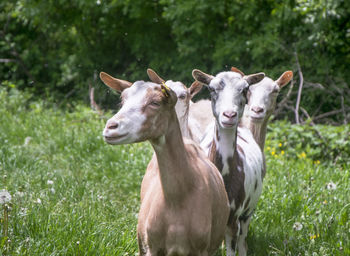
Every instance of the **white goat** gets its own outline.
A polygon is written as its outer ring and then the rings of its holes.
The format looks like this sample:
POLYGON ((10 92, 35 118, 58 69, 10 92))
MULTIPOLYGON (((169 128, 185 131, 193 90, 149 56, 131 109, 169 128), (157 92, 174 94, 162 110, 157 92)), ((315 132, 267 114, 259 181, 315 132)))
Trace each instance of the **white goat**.
POLYGON ((197 145, 190 140, 183 139, 174 107, 177 100, 175 93, 165 85, 150 82, 138 81, 133 84, 126 81, 114 78, 105 73, 101 72, 100 77, 105 84, 115 90, 121 92, 122 106, 118 113, 107 121, 103 134, 105 141, 110 144, 126 144, 148 140, 154 149, 155 153, 147 168, 141 187, 141 205, 138 220, 137 232, 140 255, 154 256, 158 255, 167 256, 212 255, 219 246, 224 236, 225 228, 229 214, 228 201, 223 181, 219 172, 197 145))
POLYGON ((256 206, 262 190, 262 183, 264 171, 264 158, 259 146, 255 141, 250 131, 245 128, 241 128, 237 134, 237 128, 239 120, 242 115, 244 107, 246 101, 245 94, 249 86, 262 80, 265 74, 261 73, 252 75, 244 76, 236 72, 221 72, 214 77, 198 70, 193 70, 192 75, 198 81, 208 86, 211 95, 212 111, 215 117, 215 122, 211 130, 206 135, 201 144, 206 151, 210 159, 217 166, 223 177, 231 208, 229 220, 227 224, 226 243, 227 256, 234 256, 237 244, 239 255, 246 255, 247 251, 246 238, 251 217, 256 206))
MULTIPOLYGON (((249 87, 247 94, 247 103, 242 120, 241 121, 242 125, 250 130, 253 134, 254 138, 261 148, 262 152, 264 152, 264 147, 268 120, 274 111, 276 106, 276 100, 281 88, 283 88, 293 77, 293 71, 285 71, 276 81, 268 77, 266 77, 260 82, 249 87)), ((231 71, 239 72, 244 75, 241 71, 234 67, 232 67, 231 71)))

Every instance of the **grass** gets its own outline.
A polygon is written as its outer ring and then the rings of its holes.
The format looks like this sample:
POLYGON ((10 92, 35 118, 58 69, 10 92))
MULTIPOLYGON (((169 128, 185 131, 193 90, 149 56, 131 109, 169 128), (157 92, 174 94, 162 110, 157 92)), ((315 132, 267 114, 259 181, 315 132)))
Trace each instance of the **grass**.
MULTIPOLYGON (((2 255, 133 255, 137 254, 136 230, 140 184, 148 162, 152 154, 151 147, 146 143, 122 146, 111 146, 104 143, 101 134, 106 118, 99 116, 86 107, 78 105, 74 112, 70 112, 48 108, 41 102, 32 102, 27 104, 28 95, 14 91, 10 93, 0 89, 0 189, 6 189, 13 196, 10 204, 8 237, 4 237, 1 231, 0 250, 2 255)), ((267 173, 264 183, 263 193, 251 224, 248 240, 250 255, 350 255, 350 227, 349 223, 350 209, 350 179, 349 165, 345 163, 334 164, 326 159, 315 160, 306 153, 300 152, 297 158, 289 156, 288 149, 276 139, 268 139, 267 144, 267 173)))

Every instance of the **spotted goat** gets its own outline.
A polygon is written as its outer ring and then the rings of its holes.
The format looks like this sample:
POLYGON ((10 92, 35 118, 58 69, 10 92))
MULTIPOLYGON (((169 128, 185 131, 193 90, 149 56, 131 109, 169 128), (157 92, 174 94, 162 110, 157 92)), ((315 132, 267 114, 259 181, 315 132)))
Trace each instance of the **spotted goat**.
POLYGON ((247 255, 247 249, 246 238, 252 214, 257 205, 262 189, 262 183, 264 175, 264 158, 259 146, 255 141, 249 129, 242 127, 238 130, 238 124, 243 112, 244 106, 246 102, 246 94, 249 87, 260 81, 264 78, 264 73, 260 73, 246 76, 236 72, 221 72, 215 76, 209 75, 199 70, 193 70, 192 74, 195 79, 208 87, 211 96, 212 110, 215 121, 203 139, 201 145, 205 150, 211 161, 217 166, 223 177, 230 204, 230 216, 227 224, 225 240, 226 242, 226 256, 234 256, 237 248, 240 255, 247 255))
POLYGON ((229 215, 229 208, 227 196, 222 178, 218 170, 201 149, 193 141, 182 137, 178 120, 175 110, 177 99, 176 94, 165 85, 141 81, 133 83, 115 78, 101 71, 100 78, 105 84, 116 91, 121 92, 122 106, 118 113, 108 120, 103 132, 104 140, 108 143, 114 145, 134 143, 149 140, 155 152, 147 168, 141 187, 141 204, 138 219, 137 235, 140 256, 167 256, 212 255, 220 245, 225 233, 225 228, 229 215))

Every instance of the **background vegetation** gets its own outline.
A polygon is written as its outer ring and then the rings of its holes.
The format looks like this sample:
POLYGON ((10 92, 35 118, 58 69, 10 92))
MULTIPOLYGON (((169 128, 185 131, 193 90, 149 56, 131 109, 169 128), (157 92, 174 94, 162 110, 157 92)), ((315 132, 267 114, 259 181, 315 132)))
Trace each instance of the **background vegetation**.
MULTIPOLYGON (((111 146, 104 143, 101 135, 105 122, 112 114, 99 115, 88 107, 81 105, 76 106, 75 111, 70 112, 48 108, 43 101, 28 101, 31 95, 21 93, 15 89, 8 91, 0 88, 0 153, 0 188, 5 189, 11 194, 8 235, 4 237, 4 205, 0 205, 1 232, 0 239, 0 255, 91 255, 134 255, 137 251, 136 226, 139 207, 139 196, 140 184, 152 152, 150 145, 146 143, 121 146, 111 146)), ((293 125, 283 122, 275 122, 269 132, 266 146, 267 170, 262 197, 253 218, 249 235, 249 255, 350 255, 349 223, 350 209, 350 150, 339 150, 330 155, 314 150, 315 142, 307 139, 312 133, 307 126, 293 125), (299 146, 291 147, 289 139, 301 142, 299 146)), ((336 131, 339 139, 349 136, 349 128, 341 125, 336 131)), ((322 136, 327 136, 326 126, 317 126, 322 136)), ((333 139, 327 146, 336 145, 337 141, 333 139)), ((218 250, 217 256, 225 254, 218 250)))
MULTIPOLYGON (((113 147, 104 143, 101 134, 105 121, 113 114, 105 111, 94 112, 89 106, 89 88, 94 86, 96 103, 103 108, 116 108, 117 98, 98 80, 98 72, 105 71, 117 77, 132 81, 146 79, 146 67, 152 67, 166 79, 180 80, 189 85, 192 81, 191 72, 194 67, 213 74, 235 66, 247 73, 263 71, 275 80, 286 70, 294 70, 294 81, 281 93, 274 119, 283 119, 270 124, 266 146, 268 172, 264 184, 263 194, 251 225, 248 241, 250 255, 350 255, 350 191, 350 127, 348 123, 350 105, 349 74, 350 54, 350 2, 345 0, 246 0, 153 0, 149 1, 133 0, 14 0, 0 2, 0 188, 8 191, 12 197, 7 206, 0 204, 0 255, 133 255, 137 252, 136 229, 140 183, 153 150, 147 143, 113 147)), ((207 97, 204 90, 198 97, 207 97)), ((220 250, 216 255, 225 255, 220 250)))
MULTIPOLYGON (((348 119, 350 92, 349 88, 350 74, 348 70, 350 62, 350 2, 345 0, 290 0, 286 1, 252 0, 185 0, 177 1, 169 0, 135 1, 125 0, 14 0, 0 2, 0 78, 3 86, 15 85, 22 89, 28 89, 37 97, 44 97, 53 101, 60 106, 66 106, 67 102, 78 99, 88 101, 88 91, 89 85, 96 87, 96 102, 106 107, 111 105, 111 97, 98 79, 98 73, 102 70, 131 81, 146 79, 146 67, 152 67, 167 79, 179 80, 188 84, 192 81, 191 72, 193 68, 199 68, 209 73, 216 73, 235 65, 247 73, 262 71, 276 80, 285 70, 293 70, 295 75, 295 85, 287 101, 279 109, 277 117, 299 122, 307 119, 308 115, 318 122, 346 123, 348 119), (300 117, 296 120, 293 113, 299 82, 303 82, 304 88, 302 92, 300 117)), ((288 92, 285 90, 281 98, 288 92)))

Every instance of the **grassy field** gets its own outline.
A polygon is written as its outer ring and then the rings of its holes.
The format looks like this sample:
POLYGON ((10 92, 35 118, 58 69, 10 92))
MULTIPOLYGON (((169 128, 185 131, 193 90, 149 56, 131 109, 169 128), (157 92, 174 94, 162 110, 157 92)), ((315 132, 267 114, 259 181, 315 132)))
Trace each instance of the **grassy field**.
MULTIPOLYGON (((100 116, 86 107, 79 105, 71 112, 46 108, 42 102, 26 103, 29 96, 14 91, 9 94, 0 89, 0 189, 6 189, 12 196, 10 203, 8 237, 3 237, 4 221, 3 204, 1 208, 1 228, 0 251, 5 255, 137 255, 136 227, 139 204, 139 189, 146 166, 152 154, 152 150, 148 143, 123 146, 111 146, 104 143, 101 135, 106 119, 100 116)), ((248 239, 249 247, 249 255, 350 255, 350 180, 349 161, 334 163, 328 159, 315 159, 315 155, 309 155, 310 150, 293 152, 287 142, 270 136, 266 144, 267 172, 261 199, 252 221, 248 239)), ((223 254, 219 250, 217 255, 223 254)))

